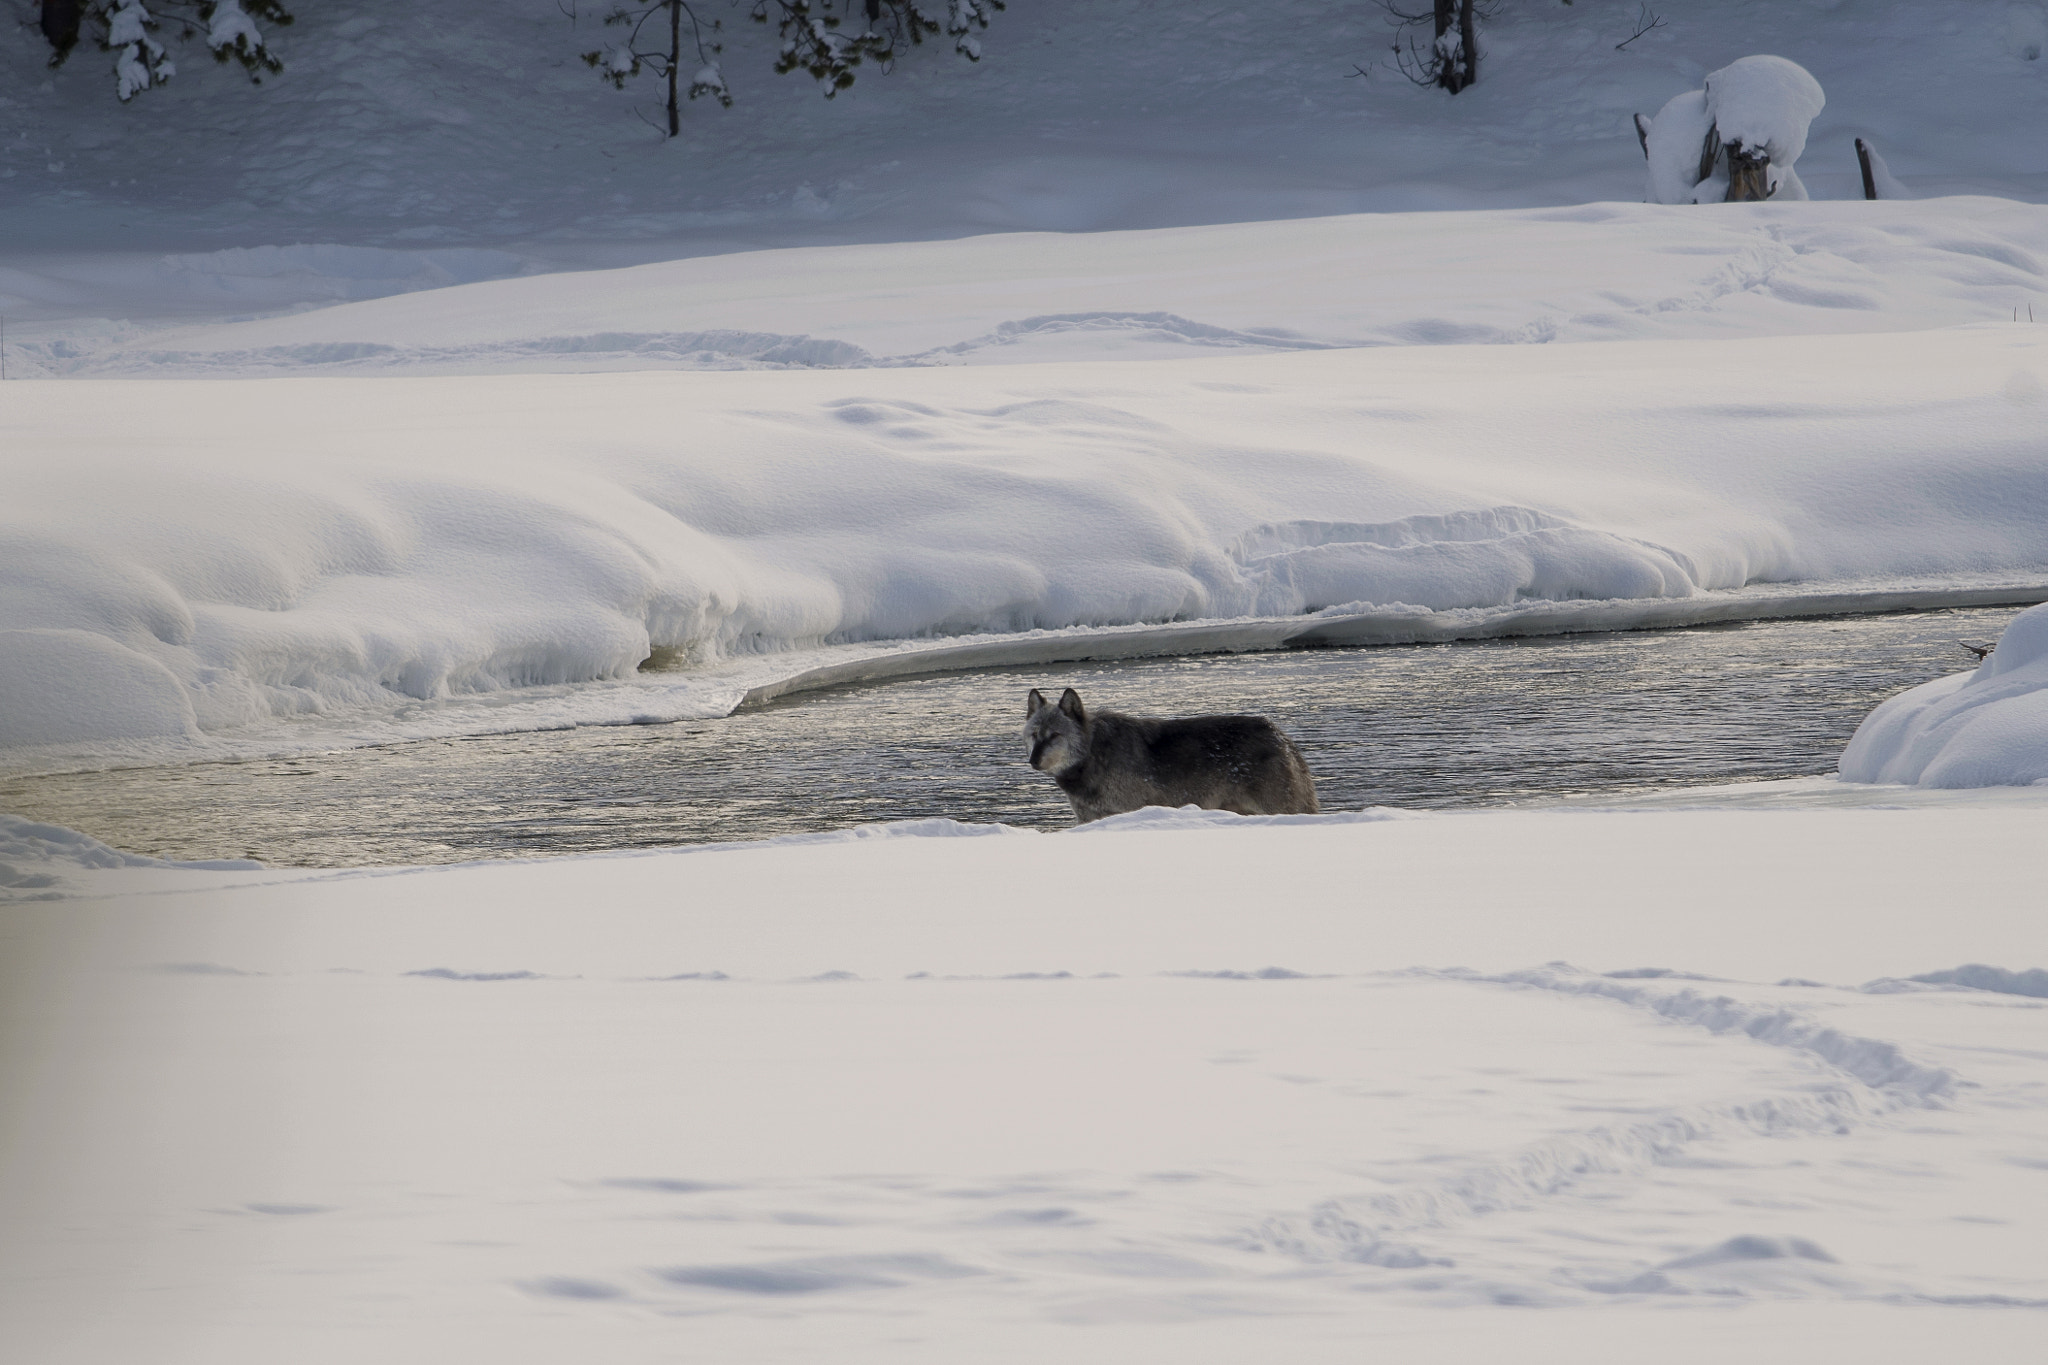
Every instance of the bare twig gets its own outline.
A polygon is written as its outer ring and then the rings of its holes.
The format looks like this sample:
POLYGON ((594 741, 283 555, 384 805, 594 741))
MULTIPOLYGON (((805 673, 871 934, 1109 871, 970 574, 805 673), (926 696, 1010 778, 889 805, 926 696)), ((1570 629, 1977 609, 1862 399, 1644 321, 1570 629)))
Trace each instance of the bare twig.
POLYGON ((1358 77, 1369 77, 1370 73, 1368 69, 1354 63, 1354 68, 1353 73, 1347 74, 1346 79, 1358 77))
POLYGON ((1616 45, 1615 51, 1622 50, 1637 39, 1655 29, 1667 26, 1668 21, 1648 10, 1646 2, 1641 7, 1636 29, 1629 38, 1616 45))

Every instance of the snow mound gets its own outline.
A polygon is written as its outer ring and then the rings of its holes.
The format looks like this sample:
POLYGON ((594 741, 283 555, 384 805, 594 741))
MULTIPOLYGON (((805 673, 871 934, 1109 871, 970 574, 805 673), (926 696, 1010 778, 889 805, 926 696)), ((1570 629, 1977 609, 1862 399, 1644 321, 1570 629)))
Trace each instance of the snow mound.
POLYGON ((1806 144, 1809 126, 1826 104, 1820 84, 1803 67, 1780 56, 1757 55, 1743 58, 1706 76, 1703 90, 1687 92, 1671 99, 1651 122, 1644 148, 1649 163, 1647 200, 1661 205, 1721 202, 1729 189, 1725 147, 1769 158, 1768 197, 1803 201, 1809 196, 1793 169, 1806 144), (1719 160, 1708 161, 1707 141, 1713 135, 1719 160), (1710 168, 1703 178, 1703 162, 1710 168))
POLYGON ((2009 624, 1996 649, 1975 670, 1926 683, 1883 702, 1862 722, 1840 759, 1839 768, 1843 780, 1866 783, 1894 783, 1935 788, 2022 786, 2048 782, 2048 604, 2025 611, 2009 624))
POLYGON ((1647 201, 1654 204, 1681 205, 1716 199, 1720 196, 1701 189, 1702 180, 1699 171, 1705 141, 1715 125, 1703 90, 1693 90, 1673 97, 1652 120, 1644 144, 1648 167, 1647 201))
MULTIPOLYGON (((1826 104, 1820 84, 1802 66, 1778 56, 1757 55, 1740 59, 1706 77, 1707 110, 1724 143, 1769 156, 1771 164, 1771 186, 1777 189, 1781 173, 1788 176, 1806 146, 1808 127, 1826 104)), ((1803 188, 1796 197, 1805 198, 1803 188)))

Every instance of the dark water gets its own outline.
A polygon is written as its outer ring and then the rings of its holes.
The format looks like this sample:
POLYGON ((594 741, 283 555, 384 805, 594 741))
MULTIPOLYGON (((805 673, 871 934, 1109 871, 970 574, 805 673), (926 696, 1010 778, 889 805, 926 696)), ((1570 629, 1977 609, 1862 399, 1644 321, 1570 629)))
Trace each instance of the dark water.
POLYGON ((80 829, 122 849, 175 858, 253 857, 275 865, 332 866, 437 862, 743 839, 929 816, 1055 827, 1070 817, 1052 781, 1026 767, 1019 736, 1026 690, 1074 685, 1093 706, 1160 715, 1249 711, 1270 715, 1302 744, 1326 810, 1379 805, 1450 808, 1829 772, 1858 721, 1884 696, 1970 664, 1957 641, 1993 641, 2020 608, 1996 608, 1458 644, 1217 656, 991 670, 806 694, 722 720, 422 742, 297 758, 0 781, 0 809, 80 829))

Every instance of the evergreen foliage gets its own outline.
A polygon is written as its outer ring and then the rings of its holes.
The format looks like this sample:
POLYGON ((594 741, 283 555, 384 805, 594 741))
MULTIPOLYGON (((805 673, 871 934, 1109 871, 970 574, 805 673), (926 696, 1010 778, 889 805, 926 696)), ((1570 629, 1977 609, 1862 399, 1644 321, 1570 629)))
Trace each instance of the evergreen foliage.
POLYGON ((987 28, 993 14, 1005 8, 1004 0, 755 0, 752 16, 756 22, 776 24, 781 45, 775 69, 779 75, 802 69, 819 82, 827 99, 854 83, 854 71, 862 62, 870 59, 887 71, 905 45, 915 46, 940 33, 954 38, 956 53, 978 62, 982 50, 975 31, 987 28))
MULTIPOLYGON (((828 99, 855 82, 855 68, 868 61, 887 71, 903 50, 942 35, 954 39, 954 50, 972 62, 981 59, 979 33, 1005 5, 1005 0, 751 0, 750 18, 759 23, 776 25, 780 44, 774 69, 779 75, 801 70, 814 77, 828 99)), ((645 69, 667 81, 668 136, 680 132, 680 100, 710 95, 729 108, 732 98, 716 59, 723 46, 715 38, 721 22, 701 23, 689 0, 643 0, 638 4, 621 4, 606 17, 605 24, 628 28, 624 39, 582 54, 584 61, 618 88, 645 69), (686 87, 680 79, 686 48, 683 29, 686 18, 697 67, 686 87)))
POLYGON ((201 35, 218 63, 239 62, 254 84, 283 70, 283 63, 270 50, 258 21, 281 27, 295 22, 282 0, 149 0, 42 0, 39 27, 52 48, 51 67, 63 65, 82 33, 92 36, 100 50, 113 53, 117 97, 125 102, 138 92, 167 81, 176 74, 176 65, 158 36, 169 24, 184 41, 201 35))

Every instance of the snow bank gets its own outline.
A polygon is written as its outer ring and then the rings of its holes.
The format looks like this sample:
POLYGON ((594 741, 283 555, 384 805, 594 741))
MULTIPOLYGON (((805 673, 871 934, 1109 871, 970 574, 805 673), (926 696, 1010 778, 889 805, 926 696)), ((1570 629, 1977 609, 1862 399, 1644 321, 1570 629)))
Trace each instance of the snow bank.
POLYGON ((1902 783, 1937 788, 1968 788, 2048 783, 2048 605, 2026 611, 2009 624, 1996 649, 1976 670, 1926 683, 1885 701, 1862 723, 1840 759, 1840 775, 1851 782, 1902 783))
POLYGON ((15 749, 190 737, 297 717, 418 716, 456 699, 608 679, 646 689, 628 714, 675 715, 653 692, 719 664, 831 643, 1253 616, 1291 618, 1364 609, 1521 611, 1542 603, 1675 602, 1756 582, 2036 573, 2048 560, 2031 375, 2048 370, 2048 341, 2009 326, 1836 340, 1823 365, 1798 341, 1329 352, 1155 364, 964 369, 443 379, 11 384, 0 546, 0 660, 22 701, 7 707, 5 739, 15 749))

